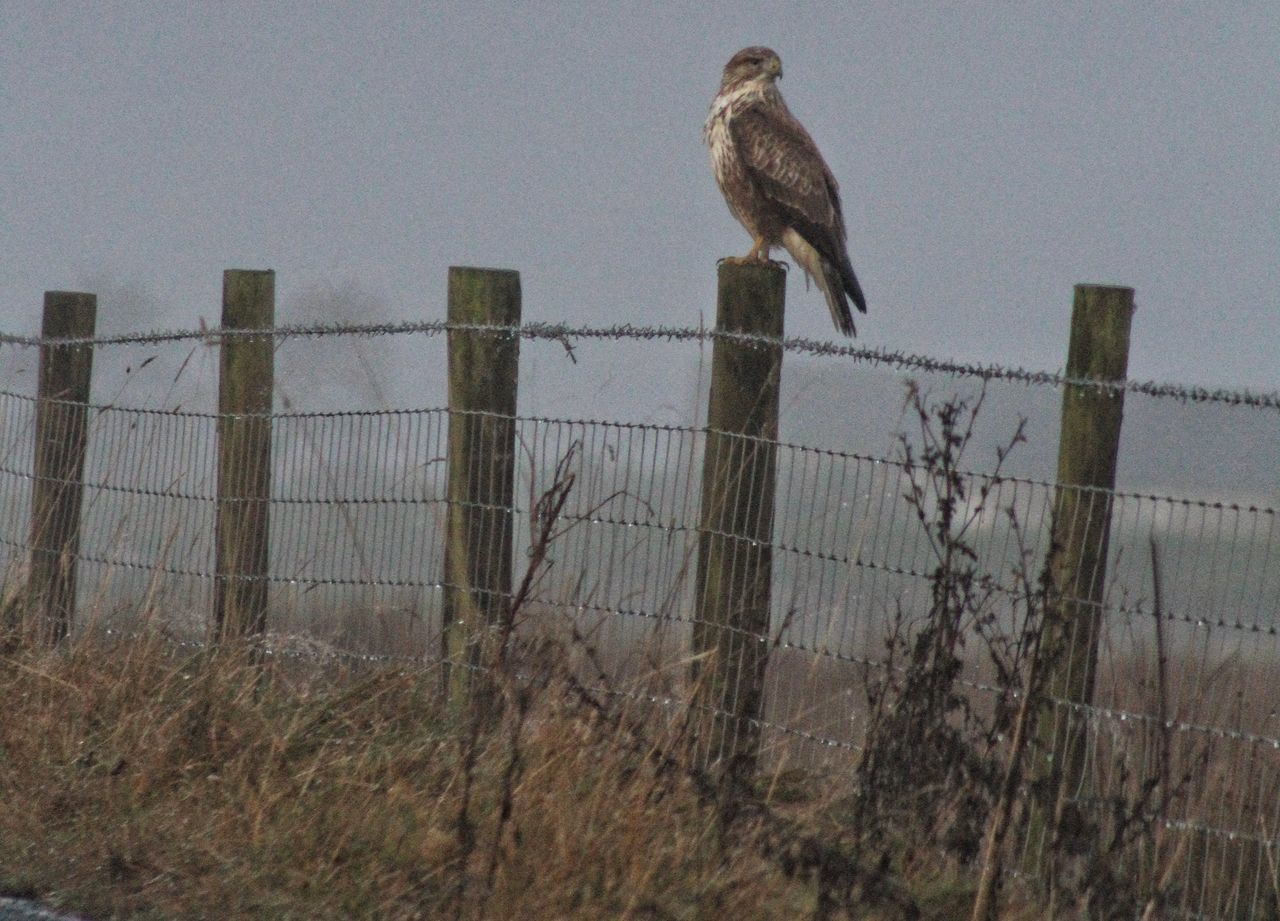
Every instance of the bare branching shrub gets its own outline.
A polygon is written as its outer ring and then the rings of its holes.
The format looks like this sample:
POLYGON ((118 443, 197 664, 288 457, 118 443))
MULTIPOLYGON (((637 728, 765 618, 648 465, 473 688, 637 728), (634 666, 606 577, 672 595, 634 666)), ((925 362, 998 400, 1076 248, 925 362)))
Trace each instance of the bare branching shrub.
POLYGON ((981 410, 983 396, 934 401, 911 384, 906 400, 919 429, 916 438, 901 435, 900 448, 906 485, 905 498, 925 536, 932 564, 928 610, 917 623, 899 606, 885 641, 883 667, 867 673, 866 687, 869 713, 865 745, 856 770, 856 821, 868 846, 877 846, 888 837, 908 847, 940 847, 966 864, 976 857, 988 813, 1003 776, 999 745, 1011 728, 1029 654, 1039 629, 1040 610, 1031 594, 1009 590, 981 567, 972 534, 990 510, 991 492, 1007 454, 1024 439, 1022 422, 998 453, 994 475, 975 482, 960 466, 981 410), (998 690, 990 712, 979 710, 963 680, 970 649, 988 662, 998 690), (1021 602, 1020 612, 1010 602, 1021 602))

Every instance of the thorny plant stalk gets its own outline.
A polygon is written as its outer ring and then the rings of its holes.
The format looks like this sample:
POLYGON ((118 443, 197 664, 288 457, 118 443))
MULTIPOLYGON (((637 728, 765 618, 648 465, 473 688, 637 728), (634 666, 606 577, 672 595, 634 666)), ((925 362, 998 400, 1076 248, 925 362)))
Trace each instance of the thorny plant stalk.
MULTIPOLYGON (((1159 549, 1153 533, 1150 539, 1153 591, 1153 613, 1157 650, 1157 700, 1159 749, 1157 755, 1158 781, 1162 790, 1169 791, 1172 753, 1172 726, 1168 712, 1167 658, 1164 634, 1161 573, 1159 549)), ((1186 841, 1184 834, 1179 841, 1179 850, 1169 862, 1164 872, 1158 879, 1142 914, 1142 921, 1156 921, 1159 917, 1175 872, 1182 859, 1181 850, 1186 841)), ((1160 856, 1164 848, 1168 823, 1168 803, 1161 797, 1156 813, 1155 862, 1158 870, 1160 856)))
POLYGON ((488 730, 503 712, 510 715, 506 738, 507 755, 500 782, 497 823, 486 864, 483 891, 484 898, 492 896, 508 827, 513 817, 515 792, 523 764, 521 738, 533 701, 535 688, 524 685, 512 669, 511 646, 522 614, 540 577, 546 572, 549 548, 558 534, 556 528, 576 478, 570 468, 576 452, 576 443, 558 460, 550 486, 536 502, 533 511, 534 532, 528 562, 519 585, 487 640, 483 662, 490 688, 473 688, 468 702, 466 731, 462 736, 461 769, 462 779, 460 800, 455 829, 460 857, 454 906, 455 917, 460 919, 468 913, 470 865, 477 845, 475 821, 471 817, 473 788, 480 749, 488 730))
POLYGON ((485 892, 492 894, 508 825, 514 813, 514 791, 523 767, 520 740, 534 698, 534 688, 521 683, 511 669, 510 653, 514 633, 532 590, 547 568, 548 551, 557 534, 557 524, 577 477, 569 469, 577 449, 576 443, 558 461, 551 485, 536 502, 532 515, 535 532, 525 572, 509 606, 505 609, 496 639, 491 668, 500 684, 500 691, 513 713, 508 732, 508 757, 500 782, 499 813, 486 873, 485 892))
POLYGON ((1026 607, 1024 632, 1030 639, 1022 698, 1018 710, 1003 778, 995 806, 988 821, 981 857, 981 870, 970 921, 993 921, 997 916, 997 897, 1003 874, 1003 849, 1010 827, 1015 799, 1021 787, 1029 740, 1034 734, 1044 692, 1044 677, 1047 669, 1042 655, 1045 620, 1047 585, 1043 574, 1038 588, 1032 586, 1027 563, 1030 558, 1022 531, 1011 508, 1007 514, 1019 548, 1020 563, 1015 571, 1026 607))
MULTIPOLYGON (((505 735, 506 758, 499 782, 497 815, 483 875, 482 898, 489 899, 493 894, 504 851, 510 838, 518 838, 518 832, 509 832, 515 817, 515 794, 525 764, 521 741, 538 692, 557 680, 573 685, 567 664, 549 657, 531 663, 533 675, 516 674, 517 652, 532 653, 537 660, 538 642, 519 642, 518 631, 539 583, 554 564, 549 554, 553 544, 572 528, 622 494, 615 493, 564 524, 564 509, 577 480, 572 468, 581 446, 575 441, 558 460, 548 486, 534 504, 531 516, 531 538, 527 564, 519 583, 486 641, 482 660, 487 688, 474 688, 468 704, 462 756, 462 792, 456 827, 460 855, 455 917, 464 917, 468 908, 469 867, 477 845, 476 825, 471 816, 476 769, 480 749, 494 726, 505 717, 508 726, 505 735)), ((595 666, 598 680, 606 678, 593 650, 588 648, 589 658, 595 666)), ((588 645, 575 624, 570 638, 575 644, 588 645)))

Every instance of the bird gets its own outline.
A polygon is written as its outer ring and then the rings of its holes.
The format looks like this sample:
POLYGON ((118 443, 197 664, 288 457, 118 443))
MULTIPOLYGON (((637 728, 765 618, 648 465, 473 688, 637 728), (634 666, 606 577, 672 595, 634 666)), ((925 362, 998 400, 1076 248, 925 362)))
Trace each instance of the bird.
POLYGON ((768 261, 771 249, 781 245, 823 292, 837 330, 846 336, 857 336, 849 301, 865 314, 866 300, 847 253, 847 236, 838 184, 813 139, 788 108, 776 83, 783 73, 779 56, 770 48, 755 46, 741 49, 728 61, 704 126, 704 140, 709 149, 713 174, 731 212, 750 234, 754 243, 746 256, 727 260, 736 264, 768 261))

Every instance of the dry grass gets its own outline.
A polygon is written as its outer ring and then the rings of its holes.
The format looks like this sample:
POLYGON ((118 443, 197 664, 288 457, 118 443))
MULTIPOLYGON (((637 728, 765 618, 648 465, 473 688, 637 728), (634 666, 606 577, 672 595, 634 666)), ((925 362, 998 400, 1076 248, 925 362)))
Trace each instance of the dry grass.
POLYGON ((607 721, 589 718, 549 687, 513 734, 497 730, 480 739, 470 795, 474 843, 467 855, 458 832, 465 731, 439 705, 435 672, 389 671, 301 676, 276 667, 262 673, 232 656, 183 658, 157 640, 113 647, 88 642, 57 653, 18 651, 0 660, 0 691, 7 706, 0 736, 0 881, 10 893, 27 893, 99 918, 591 918, 794 917, 813 901, 810 884, 788 876, 745 837, 740 847, 716 845, 715 812, 688 781, 638 754, 607 721), (515 747, 521 769, 510 788, 511 814, 498 840, 499 813, 515 747))
MULTIPOLYGON (((357 670, 281 658, 259 668, 234 655, 190 654, 145 631, 120 643, 94 631, 54 652, 14 644, 0 659, 0 693, 8 706, 0 732, 0 892, 34 896, 94 918, 719 918, 819 917, 815 873, 798 872, 785 851, 815 841, 849 841, 849 774, 795 771, 793 758, 776 758, 757 783, 756 802, 727 838, 705 776, 680 764, 682 714, 623 703, 602 712, 585 706, 563 682, 538 683, 525 711, 514 708, 478 737, 469 796, 470 843, 459 833, 469 723, 438 700, 439 675, 432 669, 357 670), (778 846, 780 826, 791 838, 778 846)), ((1179 903, 1209 901, 1216 917, 1246 917, 1274 882, 1246 844, 1202 842, 1185 851, 1119 859, 1113 868, 1137 879, 1175 869, 1179 903)), ((923 919, 968 918, 977 868, 944 860, 936 851, 889 848, 892 864, 882 881, 904 896, 897 908, 870 899, 826 917, 903 918, 909 902, 923 919)), ((1222 771, 1212 788, 1227 828, 1252 814, 1271 821, 1274 764, 1242 763, 1247 753, 1220 741, 1195 772, 1222 771)), ((1009 888, 1003 900, 1002 919, 1039 918, 1033 903, 1009 888)), ((1139 738, 1118 748, 1145 763, 1139 738)), ((1210 818, 1204 804, 1183 803, 1187 812, 1210 818)), ((1099 739, 1099 768, 1114 762, 1099 739)))

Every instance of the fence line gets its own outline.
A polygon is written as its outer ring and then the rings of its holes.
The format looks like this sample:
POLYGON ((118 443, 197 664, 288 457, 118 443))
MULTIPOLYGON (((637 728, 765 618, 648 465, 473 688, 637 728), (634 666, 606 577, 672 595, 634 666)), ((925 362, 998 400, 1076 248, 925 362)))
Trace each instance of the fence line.
MULTIPOLYGON (((847 765, 862 740, 858 697, 867 674, 888 667, 880 638, 894 617, 918 618, 926 608, 934 560, 921 520, 904 496, 929 465, 901 454, 834 450, 716 427, 614 421, 444 407, 233 413, 62 401, 0 389, 0 613, 10 607, 26 587, 32 495, 39 484, 85 489, 79 546, 67 557, 81 564, 78 599, 108 630, 130 634, 143 607, 181 644, 204 645, 214 586, 248 577, 267 585, 265 654, 359 662, 438 661, 450 592, 497 598, 510 590, 451 577, 444 567, 448 510, 510 514, 515 568, 526 561, 541 496, 563 463, 574 478, 547 574, 530 599, 531 624, 553 631, 566 617, 590 631, 621 692, 671 706, 683 700, 683 676, 641 680, 648 651, 685 655, 700 625, 694 571, 701 539, 742 540, 738 529, 702 514, 703 466, 710 440, 733 436, 741 446, 768 446, 773 458, 772 528, 754 540, 772 556, 767 624, 716 623, 735 642, 773 643, 758 713, 743 713, 738 677, 719 700, 697 704, 713 716, 739 718, 762 737, 764 755, 847 765), (218 426, 233 418, 270 421, 271 542, 262 573, 220 573, 215 560, 214 517, 217 505, 260 500, 219 494, 216 458, 218 426), (451 495, 446 487, 448 422, 465 419, 510 424, 516 447, 511 501, 451 495), (65 404, 89 413, 84 475, 49 475, 30 466, 37 408, 65 404)), ((1107 511, 1112 526, 1105 595, 1079 599, 1101 614, 1095 700, 1054 700, 1055 713, 1081 722, 1088 784, 1075 798, 1090 809, 1131 782, 1113 763, 1123 757, 1139 775, 1152 756, 1146 734, 1166 724, 1184 761, 1210 745, 1215 771, 1248 773, 1248 803, 1280 801, 1280 719, 1258 691, 1280 679, 1280 548, 1272 506, 1056 482, 964 467, 957 471, 969 497, 986 494, 985 508, 973 508, 970 538, 1003 617, 1019 603, 1018 567, 1037 572, 1050 550, 1050 524, 1065 491, 1107 511), (1162 544, 1163 616, 1176 665, 1176 698, 1163 722, 1154 711, 1151 571, 1142 549, 1154 531, 1162 544)), ((550 340, 571 349, 573 337, 659 339, 665 328, 458 324, 271 329, 73 339, 0 338, 0 347, 155 344, 166 342, 426 333, 550 340)), ((1206 780, 1166 819, 1169 830, 1216 840, 1214 855, 1237 855, 1240 842, 1253 842, 1245 862, 1253 882, 1280 840, 1257 831, 1247 805, 1226 808, 1206 780)), ((1195 400, 1196 388, 1168 388, 1003 370, 988 377, 978 369, 928 359, 908 370, 1195 400)), ((771 346, 783 352, 855 358, 875 350, 812 349, 802 340, 668 329, 671 340, 771 346)), ((976 659, 966 663, 961 685, 988 700, 1007 692, 976 659)), ((1198 898, 1218 885, 1206 868, 1186 888, 1198 898)), ((1280 398, 1236 399, 1205 400, 1270 410, 1280 398)), ((1221 903, 1202 917, 1246 917, 1221 903)), ((1261 896, 1250 903, 1256 914, 1270 909, 1261 896)), ((729 553, 731 573, 743 555, 729 553)))

